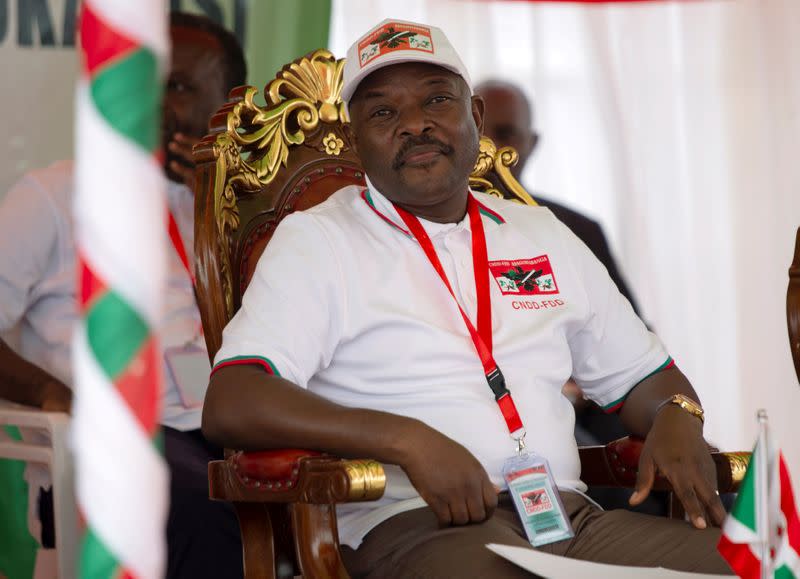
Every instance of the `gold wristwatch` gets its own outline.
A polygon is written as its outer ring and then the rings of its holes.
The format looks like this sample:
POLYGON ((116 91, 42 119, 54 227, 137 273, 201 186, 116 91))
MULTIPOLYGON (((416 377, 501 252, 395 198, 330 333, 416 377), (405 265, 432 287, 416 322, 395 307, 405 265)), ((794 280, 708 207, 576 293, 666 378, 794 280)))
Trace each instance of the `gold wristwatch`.
POLYGON ((656 409, 656 414, 665 406, 669 404, 675 404, 690 414, 700 419, 701 422, 704 422, 704 411, 699 403, 682 394, 674 394, 669 398, 661 402, 656 409))

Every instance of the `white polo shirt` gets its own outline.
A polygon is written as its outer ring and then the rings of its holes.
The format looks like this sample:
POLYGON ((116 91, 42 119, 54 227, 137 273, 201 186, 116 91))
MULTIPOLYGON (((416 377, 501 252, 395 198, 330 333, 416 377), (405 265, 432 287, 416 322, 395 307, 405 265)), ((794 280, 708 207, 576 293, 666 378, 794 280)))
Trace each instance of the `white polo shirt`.
MULTIPOLYGON (((225 329, 215 366, 252 361, 308 390, 342 405, 384 411, 417 418, 465 446, 481 461, 495 485, 504 486, 500 469, 516 448, 485 379, 480 360, 453 299, 389 201, 371 185, 368 190, 354 186, 340 190, 322 204, 284 218, 260 259, 240 310, 225 329)), ((572 375, 588 396, 607 409, 619 404, 635 384, 664 365, 669 358, 658 338, 648 331, 588 248, 546 208, 525 206, 477 193, 482 209, 490 269, 494 353, 527 430, 528 446, 548 458, 559 486, 584 490, 575 440, 573 407, 560 390, 572 375)), ((356 548, 369 530, 392 515, 425 505, 400 468, 387 464, 386 495, 378 502, 341 505, 338 509, 341 542, 356 548)), ((461 305, 474 322, 476 303, 469 218, 456 224, 440 224, 422 220, 461 305)))
MULTIPOLYGON (((19 334, 18 353, 65 383, 71 385, 71 348, 72 334, 77 317, 76 287, 77 279, 72 213, 74 167, 72 161, 63 161, 26 175, 12 187, 0 203, 0 334, 17 327, 19 334)), ((191 280, 177 253, 170 243, 168 253, 168 274, 164 317, 159 330, 162 347, 181 346, 191 341, 205 350, 205 344, 200 333, 200 316, 195 300, 191 280)), ((166 370, 161 423, 182 430, 200 428, 202 408, 185 408, 172 375, 166 370)), ((194 200, 192 192, 183 185, 169 182, 167 193, 168 206, 174 215, 188 254, 189 263, 193 264, 193 224, 194 200)), ((153 224, 154 233, 166 235, 167 224, 153 224)), ((115 190, 110 185, 108 192, 112 196, 115 190)))

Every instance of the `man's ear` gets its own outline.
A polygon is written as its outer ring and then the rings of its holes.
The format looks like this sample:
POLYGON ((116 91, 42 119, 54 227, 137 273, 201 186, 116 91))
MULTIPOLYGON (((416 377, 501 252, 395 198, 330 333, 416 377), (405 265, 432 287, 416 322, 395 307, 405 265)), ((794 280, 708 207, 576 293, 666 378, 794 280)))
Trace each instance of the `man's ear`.
POLYGON ((529 154, 533 154, 540 140, 540 136, 537 132, 532 130, 530 136, 530 141, 529 154))
POLYGON ((478 130, 479 134, 483 136, 485 103, 483 97, 474 94, 471 98, 471 108, 472 116, 478 130))
POLYGON ((349 141, 354 153, 358 156, 358 149, 357 140, 355 132, 352 128, 352 121, 343 125, 344 130, 347 137, 349 141))

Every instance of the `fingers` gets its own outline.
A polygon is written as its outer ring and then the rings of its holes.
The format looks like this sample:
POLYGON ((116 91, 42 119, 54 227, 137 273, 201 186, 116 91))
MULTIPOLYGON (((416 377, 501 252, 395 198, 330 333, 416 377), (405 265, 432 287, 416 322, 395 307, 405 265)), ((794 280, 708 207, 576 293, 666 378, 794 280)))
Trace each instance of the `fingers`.
POLYGON ((461 487, 450 492, 444 497, 448 500, 452 525, 465 525, 472 522, 473 510, 476 514, 482 509, 480 487, 473 479, 467 479, 462 482, 461 487))
POLYGON ((478 523, 486 520, 487 516, 485 501, 483 494, 482 489, 478 488, 475 493, 470 493, 467 498, 466 506, 468 511, 468 522, 474 523, 478 523))
POLYGON ((193 178, 195 169, 194 170, 194 166, 189 167, 178 161, 172 160, 169 165, 169 168, 185 182, 193 178))
POLYGON ((705 511, 693 487, 679 484, 673 484, 673 488, 675 493, 682 504, 690 521, 696 529, 705 529, 707 526, 705 511))
POLYGON ((469 509, 467 503, 463 500, 458 500, 450 503, 449 508, 451 516, 451 524, 456 526, 465 525, 471 522, 469 509))
POLYGON ((426 501, 436 516, 440 526, 463 525, 482 522, 491 517, 497 505, 498 498, 493 486, 487 476, 485 481, 479 481, 475 484, 466 485, 460 489, 451 489, 451 491, 436 498, 426 498, 426 501))
POLYGON ((726 512, 717 491, 710 484, 704 484, 696 487, 696 492, 703 504, 706 512, 712 524, 716 526, 721 526, 726 518, 726 512))
POLYGON ((169 168, 173 174, 179 177, 190 189, 194 189, 195 165, 192 153, 192 149, 197 140, 180 133, 175 133, 172 137, 167 146, 172 158, 169 163, 169 168))
POLYGON ((185 163, 190 165, 194 165, 192 151, 194 145, 198 141, 181 133, 175 133, 168 144, 168 147, 171 152, 177 156, 185 163))
POLYGON ((485 473, 479 480, 475 481, 476 484, 470 485, 465 489, 464 499, 454 498, 450 505, 450 511, 452 524, 459 525, 482 522, 488 519, 493 513, 497 505, 498 498, 495 488, 485 473))
POLYGON ((193 147, 196 141, 192 138, 186 136, 181 133, 175 133, 172 138, 167 144, 168 149, 174 159, 171 164, 171 168, 177 172, 181 172, 174 166, 176 165, 185 170, 186 169, 193 171, 195 165, 192 152, 193 147))
POLYGON ((725 510, 716 490, 715 473, 713 465, 709 457, 701 457, 695 462, 686 462, 680 470, 673 471, 673 475, 668 476, 675 492, 685 509, 690 521, 697 529, 706 529, 709 523, 719 526, 723 523, 726 516, 725 510))
POLYGON ((717 526, 721 526, 726 516, 726 512, 716 489, 716 472, 713 462, 708 454, 702 454, 693 460, 687 459, 677 464, 666 468, 665 473, 671 484, 676 495, 683 505, 690 521, 697 529, 706 529, 710 523, 717 526))
POLYGON ((637 475, 637 479, 634 492, 629 499, 629 503, 632 507, 641 504, 649 495, 655 480, 655 463, 647 452, 643 451, 640 460, 637 475))
POLYGON ((444 501, 440 501, 426 500, 426 501, 435 514, 439 524, 442 527, 446 527, 452 525, 452 517, 450 508, 448 503, 444 501))

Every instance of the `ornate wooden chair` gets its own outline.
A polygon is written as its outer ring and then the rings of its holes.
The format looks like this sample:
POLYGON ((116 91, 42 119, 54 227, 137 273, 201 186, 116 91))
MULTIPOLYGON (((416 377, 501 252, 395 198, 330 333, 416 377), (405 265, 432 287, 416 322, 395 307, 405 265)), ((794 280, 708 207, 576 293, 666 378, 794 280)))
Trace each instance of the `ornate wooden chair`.
MULTIPOLYGON (((231 92, 228 103, 210 120, 210 132, 194 150, 197 163, 195 240, 197 291, 209 355, 213 358, 221 343, 222 329, 236 312, 259 257, 283 216, 318 204, 344 185, 364 183, 363 173, 342 126, 348 121, 340 96, 343 63, 324 50, 319 50, 284 67, 264 90, 265 106, 255 104, 256 87, 240 87, 231 92)), ((244 546, 245 576, 249 579, 285 576, 297 572, 306 577, 348 577, 340 559, 334 504, 342 502, 378 499, 384 491, 385 479, 381 465, 371 460, 345 460, 305 450, 277 450, 258 452, 229 452, 225 460, 209 463, 210 497, 233 502, 239 518, 244 546)), ((633 487, 642 442, 625 438, 604 446, 581 448, 582 479, 591 485, 633 487)), ((477 190, 531 204, 535 203, 508 170, 518 159, 514 149, 499 149, 485 138, 470 184, 477 190)), ((714 453, 721 493, 735 490, 742 479, 747 461, 745 455, 714 453)), ((667 481, 658 479, 657 488, 668 489, 667 481)))

